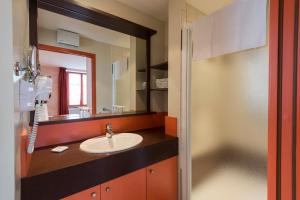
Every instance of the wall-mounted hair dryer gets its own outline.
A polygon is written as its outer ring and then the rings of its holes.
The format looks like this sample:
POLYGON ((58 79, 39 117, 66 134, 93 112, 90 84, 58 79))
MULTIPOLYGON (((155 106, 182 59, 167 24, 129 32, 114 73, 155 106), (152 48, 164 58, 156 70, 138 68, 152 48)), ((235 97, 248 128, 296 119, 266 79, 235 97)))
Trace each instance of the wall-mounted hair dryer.
POLYGON ((29 140, 29 144, 27 150, 28 153, 32 153, 34 151, 34 147, 37 134, 38 122, 48 120, 48 114, 47 103, 51 97, 52 89, 52 80, 50 76, 40 76, 40 69, 38 59, 38 52, 37 48, 33 45, 28 52, 28 56, 26 58, 25 66, 23 66, 19 63, 16 63, 14 70, 16 76, 21 76, 20 82, 20 111, 24 112, 33 111, 35 110, 35 114, 33 126, 28 138, 29 140))
POLYGON ((31 133, 29 136, 29 142, 27 150, 28 153, 33 153, 37 134, 38 125, 40 121, 43 121, 48 120, 48 114, 47 103, 49 100, 51 96, 52 90, 52 81, 51 77, 38 75, 35 79, 35 107, 35 113, 34 120, 31 133))

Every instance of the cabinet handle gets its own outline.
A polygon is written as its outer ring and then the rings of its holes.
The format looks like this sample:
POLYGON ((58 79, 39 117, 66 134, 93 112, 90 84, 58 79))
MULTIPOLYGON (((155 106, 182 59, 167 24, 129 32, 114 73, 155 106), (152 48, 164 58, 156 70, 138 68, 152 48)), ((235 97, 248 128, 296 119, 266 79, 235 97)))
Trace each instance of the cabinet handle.
POLYGON ((152 169, 150 169, 149 172, 150 174, 154 174, 156 172, 152 169))
POLYGON ((107 192, 111 192, 113 190, 109 187, 106 187, 105 190, 107 192))
POLYGON ((96 198, 97 197, 97 193, 96 192, 92 192, 91 195, 92 198, 96 198))

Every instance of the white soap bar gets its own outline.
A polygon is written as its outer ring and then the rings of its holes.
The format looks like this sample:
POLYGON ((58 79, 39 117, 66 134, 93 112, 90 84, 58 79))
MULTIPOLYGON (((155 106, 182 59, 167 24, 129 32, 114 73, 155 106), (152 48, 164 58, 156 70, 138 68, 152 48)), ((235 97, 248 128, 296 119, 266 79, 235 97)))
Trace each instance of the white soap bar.
POLYGON ((60 153, 68 149, 70 147, 66 146, 58 146, 52 149, 51 150, 51 151, 56 153, 60 153))

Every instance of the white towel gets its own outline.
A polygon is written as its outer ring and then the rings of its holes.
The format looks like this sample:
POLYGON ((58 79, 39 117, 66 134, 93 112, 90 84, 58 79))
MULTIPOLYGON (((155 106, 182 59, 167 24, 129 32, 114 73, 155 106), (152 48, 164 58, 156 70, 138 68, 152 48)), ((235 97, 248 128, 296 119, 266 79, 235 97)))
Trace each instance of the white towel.
POLYGON ((197 60, 205 59, 239 51, 263 46, 266 44, 267 24, 267 0, 240 0, 208 16, 201 18, 193 23, 192 29, 193 39, 193 58, 197 60))
POLYGON ((267 36, 266 38, 267 32, 267 0, 240 0, 239 4, 240 4, 241 15, 241 19, 243 19, 240 23, 240 50, 255 48, 263 46, 266 44, 267 36))
POLYGON ((193 57, 199 59, 212 57, 212 43, 213 23, 213 16, 207 16, 203 18, 202 18, 194 23, 193 24, 192 32, 193 48, 194 49, 193 53, 193 57))
POLYGON ((239 3, 235 3, 231 5, 224 8, 223 9, 216 12, 212 15, 213 20, 212 53, 212 57, 223 55, 227 53, 231 53, 237 51, 238 51, 239 47, 240 39, 239 29, 240 21, 242 21, 240 18, 240 5, 239 3))

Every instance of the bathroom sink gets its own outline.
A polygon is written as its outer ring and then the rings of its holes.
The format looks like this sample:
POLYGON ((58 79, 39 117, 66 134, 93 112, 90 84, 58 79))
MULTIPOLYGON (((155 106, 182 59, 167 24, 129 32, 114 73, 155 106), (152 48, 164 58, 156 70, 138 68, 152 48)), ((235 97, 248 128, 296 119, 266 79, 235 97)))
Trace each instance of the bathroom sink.
POLYGON ((133 147, 139 144, 143 141, 143 137, 137 134, 129 133, 119 133, 121 134, 116 134, 112 136, 112 138, 105 137, 101 137, 89 139, 85 141, 80 144, 80 149, 85 152, 90 153, 110 153, 125 150, 133 147))

